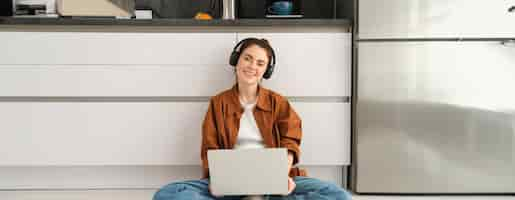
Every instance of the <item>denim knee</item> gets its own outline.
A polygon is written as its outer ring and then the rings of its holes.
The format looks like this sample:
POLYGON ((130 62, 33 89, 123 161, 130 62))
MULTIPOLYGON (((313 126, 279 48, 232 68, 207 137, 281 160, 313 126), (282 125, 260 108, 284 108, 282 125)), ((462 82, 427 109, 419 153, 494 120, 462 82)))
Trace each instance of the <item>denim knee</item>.
POLYGON ((338 199, 345 200, 351 200, 352 198, 351 194, 346 190, 345 189, 341 189, 342 191, 340 197, 338 197, 338 199))
POLYGON ((186 190, 188 187, 188 185, 183 183, 171 183, 159 189, 154 195, 153 200, 165 200, 179 192, 186 190))
POLYGON ((340 200, 351 200, 351 194, 347 191, 344 189, 333 184, 330 184, 327 188, 326 192, 331 196, 335 198, 333 199, 340 200))
POLYGON ((344 189, 334 184, 326 182, 320 182, 322 183, 321 185, 322 187, 317 191, 312 191, 318 193, 323 196, 325 196, 331 199, 340 200, 351 200, 351 196, 349 192, 348 192, 344 189))

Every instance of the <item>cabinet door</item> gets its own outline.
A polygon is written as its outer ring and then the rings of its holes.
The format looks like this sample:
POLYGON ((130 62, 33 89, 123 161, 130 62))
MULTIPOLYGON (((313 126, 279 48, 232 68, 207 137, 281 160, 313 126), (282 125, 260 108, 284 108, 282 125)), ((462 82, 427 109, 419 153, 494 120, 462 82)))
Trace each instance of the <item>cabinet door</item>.
POLYGON ((495 0, 481 1, 459 0, 392 0, 386 1, 364 0, 359 0, 359 21, 358 28, 360 39, 384 38, 454 38, 458 37, 479 38, 500 38, 515 37, 515 26, 513 26, 515 19, 515 11, 511 12, 508 11, 510 7, 515 6, 515 0, 495 0))
POLYGON ((7 97, 11 96, 24 97, 61 96, 86 97, 90 96, 117 97, 165 97, 178 96, 182 97, 211 96, 231 86, 234 82, 234 76, 228 64, 174 64, 170 65, 0 65, 0 97, 7 97))
POLYGON ((238 33, 238 40, 250 37, 264 38, 268 40, 276 52, 277 59, 276 68, 271 79, 263 81, 265 86, 286 96, 305 97, 317 97, 316 102, 296 103, 293 105, 303 120, 303 133, 301 165, 350 165, 350 102, 332 102, 334 98, 343 99, 343 97, 350 97, 351 79, 351 33, 238 33))
POLYGON ((33 65, 133 65, 165 65, 188 64, 226 64, 230 51, 234 44, 235 34, 231 33, 119 33, 97 32, 0 32, 0 43, 10 48, 0 48, 1 57, 0 64, 33 65))
MULTIPOLYGON (((201 102, 81 102, 0 102, 0 120, 2 124, 0 131, 0 166, 27 166, 108 165, 200 165, 201 123, 209 104, 201 102)), ((293 105, 299 113, 304 116, 304 150, 301 163, 307 165, 339 165, 348 164, 349 152, 337 144, 349 144, 348 135, 350 128, 348 112, 350 104, 342 103, 314 103, 294 102, 293 105), (320 118, 325 118, 324 124, 320 125, 320 118), (325 151, 334 153, 327 155, 325 151)))
POLYGON ((239 40, 249 37, 266 38, 275 50, 277 59, 276 66, 274 73, 269 80, 264 80, 264 85, 287 96, 350 96, 351 84, 351 33, 238 33, 239 40))
POLYGON ((236 37, 236 33, 140 33, 42 32, 0 32, 0 43, 10 48, 0 48, 0 96, 164 96, 210 96, 232 85, 234 79, 231 69, 228 65, 228 59, 236 37))

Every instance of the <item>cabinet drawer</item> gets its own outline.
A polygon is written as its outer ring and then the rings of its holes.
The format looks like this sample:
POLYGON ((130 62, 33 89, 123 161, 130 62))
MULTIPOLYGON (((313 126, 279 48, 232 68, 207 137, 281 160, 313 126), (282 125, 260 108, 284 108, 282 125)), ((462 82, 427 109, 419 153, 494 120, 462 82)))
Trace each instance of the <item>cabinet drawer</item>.
POLYGON ((238 33, 239 40, 249 37, 265 38, 269 41, 276 52, 277 59, 275 71, 271 79, 264 81, 264 84, 274 90, 288 93, 288 95, 297 96, 305 94, 309 96, 351 96, 351 63, 352 37, 350 33, 238 33))
POLYGON ((78 97, 98 96, 107 97, 140 97, 201 96, 211 96, 234 85, 234 76, 231 68, 225 64, 210 64, 200 65, 190 64, 188 65, 57 65, 6 65, 0 66, 0 97, 10 96, 25 97, 55 96, 78 97))
MULTIPOLYGON (((0 131, 0 166, 85 165, 200 165, 201 124, 209 103, 189 103, 183 102, 175 103, 157 102, 153 103, 141 102, 137 103, 131 102, 87 102, 83 103, 71 102, 41 103, 36 102, 14 103, 0 103, 0 120, 2 124, 0 131)), ((303 120, 302 165, 341 165, 348 164, 350 156, 350 129, 349 122, 350 108, 348 103, 313 103, 293 102, 293 106, 303 120), (324 119, 324 123, 320 123, 320 119, 324 119)))
POLYGON ((98 32, 0 32, 0 43, 10 48, 0 48, 0 65, 12 64, 23 65, 143 65, 226 64, 232 48, 235 43, 235 33, 120 33, 98 32))

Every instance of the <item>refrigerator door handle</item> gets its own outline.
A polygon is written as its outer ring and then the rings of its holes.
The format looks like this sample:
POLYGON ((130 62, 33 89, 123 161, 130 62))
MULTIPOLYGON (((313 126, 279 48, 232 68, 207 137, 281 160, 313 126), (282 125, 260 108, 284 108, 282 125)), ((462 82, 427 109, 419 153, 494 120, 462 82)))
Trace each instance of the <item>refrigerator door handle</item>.
POLYGON ((514 39, 510 39, 508 40, 504 40, 500 43, 504 46, 509 47, 515 47, 515 41, 514 39))

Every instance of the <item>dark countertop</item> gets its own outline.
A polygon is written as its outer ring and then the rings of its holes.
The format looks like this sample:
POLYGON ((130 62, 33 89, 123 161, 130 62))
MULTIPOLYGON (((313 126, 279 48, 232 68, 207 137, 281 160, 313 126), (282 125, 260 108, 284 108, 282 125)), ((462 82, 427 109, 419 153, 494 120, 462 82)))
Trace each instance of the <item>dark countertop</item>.
POLYGON ((145 20, 137 19, 121 19, 99 18, 27 18, 5 17, 0 17, 0 26, 3 25, 100 25, 119 26, 117 25, 126 26, 337 26, 348 27, 352 25, 351 21, 347 19, 248 19, 226 20, 215 19, 213 20, 176 19, 164 19, 166 18, 158 19, 145 20))

